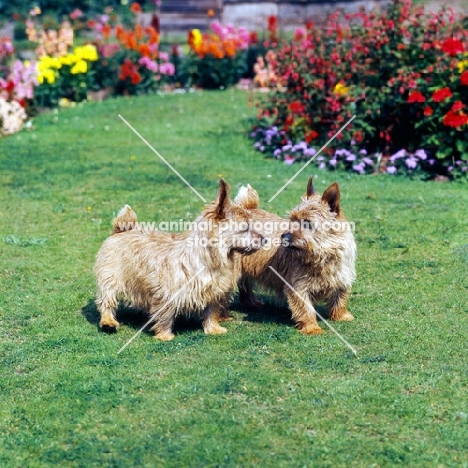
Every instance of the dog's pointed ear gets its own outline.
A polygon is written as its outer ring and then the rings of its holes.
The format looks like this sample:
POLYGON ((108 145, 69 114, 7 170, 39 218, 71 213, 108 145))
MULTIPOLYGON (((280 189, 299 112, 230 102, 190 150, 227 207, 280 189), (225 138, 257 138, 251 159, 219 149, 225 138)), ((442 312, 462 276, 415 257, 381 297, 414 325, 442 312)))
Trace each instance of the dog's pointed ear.
POLYGON ((229 199, 230 191, 230 187, 222 177, 219 183, 219 188, 217 196, 215 203, 216 206, 215 211, 215 215, 216 219, 222 219, 226 217, 226 211, 230 203, 230 197, 229 199))
POLYGON ((314 195, 315 195, 315 190, 313 186, 313 176, 311 176, 308 181, 306 192, 306 197, 309 198, 314 195))
POLYGON ((330 210, 338 215, 340 212, 340 193, 338 184, 335 182, 326 189, 322 196, 322 200, 328 204, 330 208, 330 210))

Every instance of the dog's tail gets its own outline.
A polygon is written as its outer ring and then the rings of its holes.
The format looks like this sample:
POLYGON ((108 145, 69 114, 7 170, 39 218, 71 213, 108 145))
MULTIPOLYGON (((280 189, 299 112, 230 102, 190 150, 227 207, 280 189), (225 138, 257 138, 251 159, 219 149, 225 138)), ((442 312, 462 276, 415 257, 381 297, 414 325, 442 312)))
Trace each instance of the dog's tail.
POLYGON ((236 197, 233 202, 240 205, 246 209, 257 209, 259 206, 259 202, 260 202, 258 193, 249 184, 241 186, 236 197))
POLYGON ((120 211, 117 216, 112 222, 113 232, 112 234, 116 234, 134 229, 136 226, 137 220, 137 216, 135 212, 131 208, 129 205, 125 205, 120 211))

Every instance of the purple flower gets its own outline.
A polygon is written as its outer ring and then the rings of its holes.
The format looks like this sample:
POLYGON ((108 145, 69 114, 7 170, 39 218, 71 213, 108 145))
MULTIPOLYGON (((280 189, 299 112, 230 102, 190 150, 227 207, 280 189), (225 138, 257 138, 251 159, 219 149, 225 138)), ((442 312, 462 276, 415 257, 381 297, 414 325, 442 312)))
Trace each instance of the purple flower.
POLYGON ((255 142, 253 146, 256 148, 258 148, 262 145, 261 144, 260 142, 256 142, 256 144, 255 142))
POLYGON ((323 169, 322 170, 326 168, 326 164, 323 162, 322 161, 318 167, 319 169, 323 169))
POLYGON ((450 172, 455 168, 453 166, 449 166, 447 169, 448 172, 450 172))
POLYGON ((330 159, 329 162, 330 165, 334 167, 336 166, 337 162, 337 160, 335 159, 330 159))
POLYGON ((367 151, 365 149, 361 149, 359 152, 360 154, 367 155, 367 151))
POLYGON ((291 150, 292 146, 289 144, 285 145, 282 148, 283 151, 287 151, 291 150))
POLYGON ((348 150, 345 149, 335 150, 335 156, 348 156, 352 153, 348 150))
POLYGON ((462 167, 461 171, 462 169, 462 172, 466 172, 468 170, 468 166, 463 166, 465 167, 462 167))
POLYGON ((360 174, 362 174, 361 175, 365 173, 365 166, 362 162, 352 166, 353 170, 354 170, 360 174))
POLYGON ((367 157, 363 157, 365 158, 362 158, 362 161, 366 164, 372 166, 374 163, 375 162, 371 159, 367 157))
POLYGON ((434 165, 436 161, 434 160, 436 159, 431 159, 427 162, 431 165, 434 165))
POLYGON ((390 161, 393 162, 398 159, 400 159, 406 156, 406 151, 407 150, 403 149, 394 154, 390 157, 390 161))
POLYGON ((415 169, 417 166, 418 162, 414 157, 410 156, 405 162, 408 168, 411 169, 415 169))
POLYGON ((259 151, 262 152, 264 152, 265 148, 263 145, 259 147, 259 151))
POLYGON ((308 157, 312 157, 316 154, 317 150, 316 152, 315 148, 309 148, 305 150, 304 151, 304 155, 308 157))
POLYGON ((279 158, 279 157, 281 153, 281 149, 277 148, 278 149, 275 149, 273 153, 274 157, 279 158))
POLYGON ((324 159, 324 156, 319 156, 317 159, 317 161, 324 161, 325 157, 324 159))
POLYGON ((167 62, 169 61, 169 57, 168 53, 164 52, 159 52, 159 57, 162 61, 167 62))
POLYGON ((351 147, 352 146, 356 145, 356 142, 353 138, 350 142, 351 147))
POLYGON ((389 166, 386 168, 386 172, 389 174, 393 174, 392 175, 396 173, 397 172, 397 168, 393 166, 389 166))
POLYGON ((423 149, 419 149, 413 154, 417 157, 422 160, 426 160, 427 159, 427 155, 425 151, 423 149))
POLYGON ((352 162, 356 160, 356 155, 351 153, 346 157, 346 161, 352 162))
POLYGON ((458 161, 457 160, 455 164, 459 166, 463 163, 461 162, 463 161, 459 160, 458 161))

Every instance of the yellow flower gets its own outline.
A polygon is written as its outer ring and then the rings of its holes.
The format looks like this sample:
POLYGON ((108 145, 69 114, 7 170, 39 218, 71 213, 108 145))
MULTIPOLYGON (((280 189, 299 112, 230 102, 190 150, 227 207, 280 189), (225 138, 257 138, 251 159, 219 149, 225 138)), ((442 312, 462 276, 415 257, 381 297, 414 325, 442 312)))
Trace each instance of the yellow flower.
POLYGON ((40 84, 43 84, 45 80, 48 84, 52 84, 55 82, 56 78, 54 70, 50 69, 46 69, 44 70, 39 70, 38 74, 37 79, 40 84))
POLYGON ((87 60, 90 61, 97 61, 98 59, 98 55, 97 50, 95 46, 91 44, 84 45, 86 46, 81 47, 81 52, 82 58, 87 60))
POLYGON ((468 66, 468 60, 463 60, 459 62, 458 63, 457 65, 459 73, 463 73, 464 71, 468 66))
POLYGON ((76 62, 76 57, 72 54, 68 54, 60 57, 59 60, 61 64, 70 66, 71 65, 76 62))
POLYGON ((190 39, 193 46, 196 46, 202 44, 203 40, 203 38, 201 33, 199 29, 192 29, 191 33, 191 37, 190 39))
POLYGON ((348 93, 349 89, 349 87, 347 87, 340 82, 336 84, 333 91, 334 93, 340 95, 344 95, 348 93))
POLYGON ((71 69, 71 73, 73 74, 86 73, 88 69, 87 63, 85 60, 81 59, 79 59, 71 69))

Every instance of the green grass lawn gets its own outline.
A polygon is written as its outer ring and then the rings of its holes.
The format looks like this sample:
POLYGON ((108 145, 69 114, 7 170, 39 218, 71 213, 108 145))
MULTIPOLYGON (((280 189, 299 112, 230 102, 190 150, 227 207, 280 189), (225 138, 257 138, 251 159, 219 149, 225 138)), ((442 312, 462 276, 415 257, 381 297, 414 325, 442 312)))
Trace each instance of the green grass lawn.
POLYGON ((0 140, 0 367, 0 467, 185 467, 376 467, 399 466, 428 467, 468 467, 468 356, 468 194, 466 184, 424 182, 386 176, 363 176, 306 170, 269 205, 267 201, 299 168, 263 158, 245 137, 254 109, 247 107, 246 95, 236 91, 118 99, 41 115, 33 123, 37 129, 0 140), (321 191, 335 180, 341 185, 343 210, 356 225, 358 277, 348 306, 357 320, 333 325, 359 351, 356 358, 329 329, 322 336, 303 336, 294 329, 288 310, 269 304, 262 313, 232 307, 235 320, 226 324, 230 332, 224 336, 204 336, 199 323, 181 323, 172 342, 162 344, 146 331, 118 356, 117 352, 146 320, 144 315, 125 315, 117 335, 99 333, 92 268, 97 251, 109 232, 112 216, 127 202, 144 221, 192 220, 204 205, 117 116, 120 112, 206 199, 214 199, 221 174, 234 190, 247 181, 259 190, 263 207, 283 215, 298 202, 310 174, 317 174, 316 188, 321 191))

